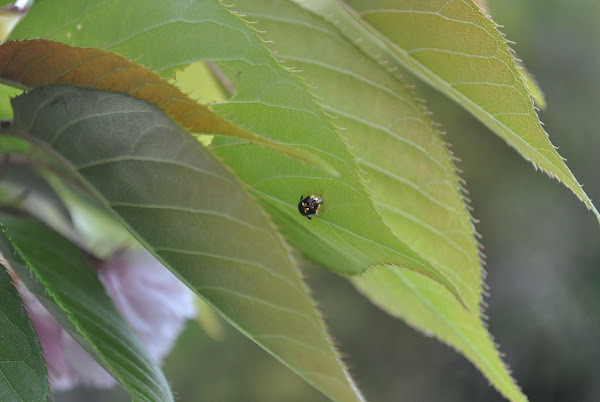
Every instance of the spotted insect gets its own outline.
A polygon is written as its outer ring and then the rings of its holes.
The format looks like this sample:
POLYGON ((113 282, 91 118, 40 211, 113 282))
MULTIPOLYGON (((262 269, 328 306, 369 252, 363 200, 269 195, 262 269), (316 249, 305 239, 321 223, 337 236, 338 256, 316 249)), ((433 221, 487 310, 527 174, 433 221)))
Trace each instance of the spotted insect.
POLYGON ((322 208, 323 200, 319 194, 319 196, 312 194, 306 197, 300 196, 300 201, 298 205, 298 209, 301 214, 306 217, 310 220, 312 216, 317 215, 322 208))

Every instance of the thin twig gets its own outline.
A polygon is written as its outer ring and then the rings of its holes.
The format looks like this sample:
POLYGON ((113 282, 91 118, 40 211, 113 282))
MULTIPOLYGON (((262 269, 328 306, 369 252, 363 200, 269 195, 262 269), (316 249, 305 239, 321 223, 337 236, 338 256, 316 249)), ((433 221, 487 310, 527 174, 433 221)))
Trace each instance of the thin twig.
POLYGON ((223 90, 230 96, 234 96, 236 92, 235 87, 225 74, 216 66, 214 62, 209 61, 205 63, 213 75, 217 80, 223 90))

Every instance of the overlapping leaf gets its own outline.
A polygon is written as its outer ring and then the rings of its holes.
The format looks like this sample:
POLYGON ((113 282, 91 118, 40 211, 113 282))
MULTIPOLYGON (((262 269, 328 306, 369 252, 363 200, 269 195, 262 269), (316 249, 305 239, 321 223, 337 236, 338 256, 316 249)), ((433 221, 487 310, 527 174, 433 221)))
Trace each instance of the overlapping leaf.
POLYGON ((476 365, 480 371, 486 375, 492 385, 497 389, 510 401, 526 401, 527 399, 515 383, 499 356, 496 348, 479 316, 465 311, 445 289, 427 278, 411 272, 379 268, 370 271, 359 277, 350 278, 360 291, 382 309, 394 316, 401 318, 414 327, 426 333, 431 334, 458 350, 476 365))
POLYGON ((93 6, 72 0, 52 1, 39 0, 14 33, 14 37, 42 36, 83 46, 101 46, 105 49, 124 54, 165 75, 170 75, 177 68, 193 61, 208 60, 218 61, 231 73, 236 86, 236 95, 229 102, 212 106, 213 110, 271 139, 313 152, 340 173, 340 178, 332 178, 290 159, 250 144, 224 139, 214 148, 244 181, 252 185, 291 242, 307 255, 332 269, 347 273, 357 273, 377 264, 393 264, 418 271, 433 278, 448 288, 464 303, 463 293, 469 293, 464 284, 454 282, 443 268, 427 262, 413 250, 395 237, 377 213, 357 174, 353 158, 306 87, 295 76, 284 70, 266 50, 249 25, 227 10, 223 4, 215 0, 204 0, 191 3, 182 1, 146 3, 139 0, 127 2, 127 7, 119 8, 112 2, 101 2, 93 6), (325 212, 319 220, 309 221, 297 213, 299 196, 321 192, 325 200, 325 212), (58 16, 55 12, 56 6, 62 10, 58 16))
POLYGON ((0 204, 23 210, 43 222, 80 247, 103 261, 124 247, 140 247, 140 245, 122 225, 111 216, 109 212, 89 196, 75 186, 79 182, 69 169, 60 161, 48 154, 43 144, 35 144, 25 138, 24 133, 12 128, 4 128, 0 137, 0 157, 5 165, 0 174, 0 204))
MULTIPOLYGON (((466 301, 473 312, 478 312, 481 295, 481 267, 472 224, 461 194, 460 185, 450 155, 437 131, 420 104, 402 81, 372 60, 368 59, 330 23, 286 0, 237 0, 236 7, 264 33, 264 39, 273 41, 272 47, 288 65, 300 69, 335 119, 336 124, 344 128, 341 133, 355 152, 378 210, 395 233, 423 255, 453 272, 455 280, 467 283, 470 290, 466 301)), ((503 364, 479 316, 465 311, 459 303, 448 301, 453 296, 446 290, 426 277, 395 268, 376 268, 352 280, 364 294, 381 307, 427 333, 432 333, 464 353, 504 395, 518 399, 522 397, 503 364)))
MULTIPOLYGON (((11 207, 21 209, 51 226, 62 233, 72 232, 73 228, 68 209, 64 203, 46 181, 41 178, 33 169, 25 165, 13 164, 14 165, 2 166, 0 174, 0 207, 5 205, 11 207)), ((0 157, 2 157, 2 147, 0 144, 0 157)))
POLYGON ((47 377, 47 373, 42 350, 38 336, 29 318, 19 295, 8 272, 2 264, 2 259, 0 254, 0 326, 2 330, 0 338, 0 401, 47 401, 50 392, 47 377))
POLYGON ((322 97, 329 113, 335 116, 335 123, 342 127, 342 134, 356 155, 361 168, 366 174, 366 182, 376 201, 376 206, 397 235, 420 252, 447 269, 454 282, 463 283, 468 291, 465 296, 470 308, 478 309, 481 277, 476 243, 473 237, 473 228, 460 192, 459 178, 456 174, 448 151, 422 107, 407 88, 393 76, 372 61, 368 60, 330 24, 287 1, 241 1, 236 5, 250 19, 259 21, 259 27, 267 32, 264 38, 272 40, 279 56, 289 64, 302 70, 308 83, 318 88, 314 92, 322 97))
POLYGON ((19 88, 15 88, 4 84, 0 84, 0 120, 5 119, 10 119, 12 116, 12 109, 10 106, 10 98, 15 96, 23 92, 19 88))
POLYGON ((352 401, 362 399, 337 357, 285 245, 264 214, 229 171, 202 146, 153 105, 120 93, 61 86, 50 86, 31 91, 13 100, 15 110, 14 125, 49 146, 72 166, 87 186, 130 230, 138 240, 190 287, 224 315, 228 321, 325 394, 336 400, 352 401))
POLYGON ((232 124, 182 93, 178 88, 162 79, 156 74, 120 55, 95 49, 70 47, 60 43, 43 40, 27 40, 25 41, 10 41, 0 45, 0 80, 4 83, 27 89, 52 84, 67 84, 81 87, 103 89, 126 93, 155 104, 176 121, 191 132, 226 135, 245 140, 283 153, 320 167, 332 175, 337 174, 329 165, 310 153, 261 137, 232 124))
POLYGON ((600 220, 600 215, 548 138, 539 120, 517 62, 496 25, 486 17, 472 0, 346 0, 349 7, 336 0, 293 0, 310 9, 315 10, 338 25, 347 37, 368 54, 377 58, 389 69, 406 68, 458 103, 486 125, 534 165, 565 184, 600 220))
POLYGON ((152 401, 173 401, 172 395, 168 384, 156 362, 150 357, 131 329, 119 314, 106 293, 94 269, 86 260, 76 246, 49 228, 37 222, 7 215, 0 215, 0 221, 3 233, 0 235, 10 239, 10 244, 2 241, 2 251, 26 286, 61 325, 104 367, 126 388, 135 400, 152 401))

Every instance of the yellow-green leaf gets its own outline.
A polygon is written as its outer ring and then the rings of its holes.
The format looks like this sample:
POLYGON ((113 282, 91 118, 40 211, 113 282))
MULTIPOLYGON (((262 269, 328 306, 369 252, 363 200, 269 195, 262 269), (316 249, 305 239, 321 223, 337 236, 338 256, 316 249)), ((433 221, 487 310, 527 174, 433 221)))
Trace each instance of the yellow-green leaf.
POLYGON ((527 85, 534 91, 530 81, 526 86, 516 60, 496 24, 486 17, 472 0, 348 0, 344 3, 333 0, 293 0, 335 22, 348 38, 368 54, 378 59, 386 68, 395 70, 407 69, 461 105, 503 139, 536 167, 562 182, 600 219, 600 215, 595 207, 550 141, 539 120, 527 85))
POLYGON ((431 334, 459 351, 475 364, 488 379, 492 385, 510 401, 519 402, 528 400, 512 378, 503 362, 480 317, 464 310, 446 289, 427 278, 412 272, 392 270, 385 268, 378 268, 367 272, 360 277, 351 278, 352 283, 366 296, 378 306, 392 315, 404 320, 410 325, 427 334, 431 334))
POLYGON ((286 65, 299 69, 334 119, 335 124, 343 128, 340 132, 355 154, 376 208, 396 235, 434 264, 441 267, 457 282, 465 285, 465 299, 472 312, 467 312, 458 302, 448 303, 451 293, 427 278, 396 267, 371 269, 359 277, 350 279, 369 298, 382 308, 428 334, 433 334, 458 350, 474 363, 499 391, 516 399, 523 397, 502 362, 479 315, 482 282, 478 248, 471 219, 462 196, 460 180, 455 171, 451 155, 434 125, 420 103, 402 81, 374 60, 369 59, 331 23, 287 0, 238 0, 235 7, 256 25, 286 65), (365 108, 365 99, 373 106, 365 108))
MULTIPOLYGON (((536 105, 542 110, 546 109, 547 105, 543 92, 539 85, 532 75, 526 69, 523 62, 519 59, 514 58, 517 63, 518 71, 519 71, 530 94, 536 105)), ((475 4, 479 6, 481 10, 488 19, 493 22, 489 8, 486 0, 473 0, 475 4)))

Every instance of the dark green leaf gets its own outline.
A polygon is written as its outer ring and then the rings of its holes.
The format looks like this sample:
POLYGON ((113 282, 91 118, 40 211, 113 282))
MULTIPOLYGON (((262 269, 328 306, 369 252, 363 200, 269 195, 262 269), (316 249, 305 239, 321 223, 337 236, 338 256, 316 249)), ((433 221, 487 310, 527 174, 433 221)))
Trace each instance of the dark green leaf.
POLYGON ((50 393, 47 377, 47 372, 43 356, 43 351, 37 334, 28 316, 21 299, 6 269, 0 263, 0 400, 4 402, 47 401, 50 393))
POLYGON ((189 134, 183 130, 154 105, 123 94, 99 90, 52 86, 34 90, 14 100, 15 126, 46 143, 72 166, 92 192, 127 226, 137 239, 191 288, 225 316, 228 321, 332 399, 354 401, 362 398, 347 374, 328 338, 318 312, 309 296, 286 246, 266 216, 228 170, 189 134))

